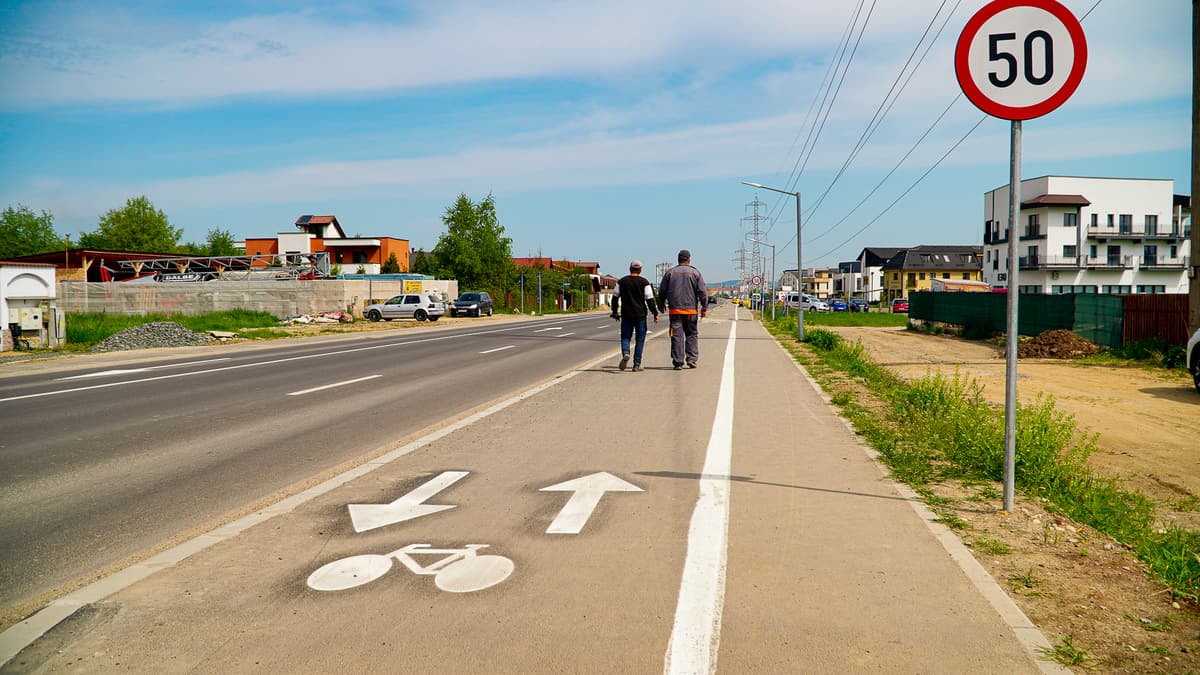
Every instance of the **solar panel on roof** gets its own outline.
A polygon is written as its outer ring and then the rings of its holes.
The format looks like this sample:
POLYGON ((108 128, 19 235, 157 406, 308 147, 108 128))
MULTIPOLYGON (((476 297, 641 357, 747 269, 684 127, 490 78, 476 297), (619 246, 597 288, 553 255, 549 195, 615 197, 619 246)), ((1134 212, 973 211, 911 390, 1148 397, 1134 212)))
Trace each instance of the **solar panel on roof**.
POLYGON ((295 224, 300 225, 308 224, 313 217, 312 215, 301 215, 297 220, 295 224))

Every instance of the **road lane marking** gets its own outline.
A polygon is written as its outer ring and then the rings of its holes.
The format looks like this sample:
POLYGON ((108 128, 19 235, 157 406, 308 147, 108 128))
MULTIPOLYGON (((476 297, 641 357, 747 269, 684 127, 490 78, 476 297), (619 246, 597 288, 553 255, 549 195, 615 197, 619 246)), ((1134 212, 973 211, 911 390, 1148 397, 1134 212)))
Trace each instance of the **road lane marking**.
POLYGON ((184 542, 174 547, 114 573, 53 601, 40 611, 0 632, 0 667, 8 662, 22 650, 81 607, 98 602, 164 569, 169 568, 215 544, 228 540, 251 528, 276 516, 290 513, 300 506, 453 433, 536 395, 612 359, 616 352, 610 352, 601 357, 587 362, 557 377, 430 433, 379 457, 257 511, 184 542))
POLYGON ((562 330, 561 326, 557 327, 550 327, 537 330, 533 331, 536 333, 544 332, 548 331, 557 330, 562 330))
POLYGON ((403 496, 387 504, 349 504, 348 509, 355 532, 359 533, 412 519, 453 508, 456 505, 431 505, 422 503, 468 475, 467 471, 446 471, 403 496))
POLYGON ((286 394, 289 396, 297 396, 333 388, 352 384, 377 378, 382 377, 381 373, 341 382, 329 384, 286 394))
POLYGON ((715 673, 718 651, 726 572, 734 402, 734 367, 736 324, 731 322, 713 425, 699 484, 700 492, 689 527, 687 551, 673 627, 665 659, 664 674, 715 673))
POLYGON ((643 489, 607 472, 599 472, 542 488, 539 491, 564 491, 574 493, 546 530, 546 534, 578 534, 587 522, 605 493, 610 491, 643 492, 643 489))
POLYGON ((563 337, 570 336, 576 334, 573 332, 569 332, 571 333, 567 333, 559 334, 553 337, 563 337))
POLYGON ((57 378, 53 381, 70 380, 115 375, 144 372, 154 370, 204 364, 231 360, 231 356, 221 358, 212 359, 174 364, 169 364, 130 369, 117 369, 66 377, 57 378))
POLYGON ((479 354, 488 354, 505 350, 515 348, 515 345, 509 345, 507 346, 501 347, 484 351, 479 352, 479 354))
MULTIPOLYGON (((463 333, 380 344, 312 354, 284 357, 269 360, 195 371, 78 387, 66 389, 0 398, 0 403, 35 398, 149 382, 267 365, 334 356, 352 353, 467 337, 472 337, 520 330, 528 326, 515 326, 506 328, 463 333)), ((564 320, 563 323, 576 322, 579 319, 564 320)))

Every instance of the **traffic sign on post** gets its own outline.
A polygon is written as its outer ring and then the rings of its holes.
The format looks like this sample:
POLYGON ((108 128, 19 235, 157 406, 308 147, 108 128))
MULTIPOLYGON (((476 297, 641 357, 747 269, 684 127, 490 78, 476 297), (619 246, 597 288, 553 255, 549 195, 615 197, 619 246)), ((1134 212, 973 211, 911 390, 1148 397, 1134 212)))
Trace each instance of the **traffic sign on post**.
POLYGON ((754 276, 751 280, 751 286, 758 286, 762 285, 762 280, 760 276, 754 276))
POLYGON ((1055 0, 996 0, 983 8, 968 21, 958 41, 955 53, 955 70, 961 88, 970 101, 989 115, 1008 120, 1026 120, 1042 116, 1057 108, 1071 96, 1082 80, 1087 60, 1086 40, 1080 23, 1068 9, 1055 0))
POLYGON ((1010 120, 1011 138, 1007 262, 1004 277, 1007 284, 1005 434, 1003 473, 1003 510, 1011 512, 1014 507, 1015 478, 1019 273, 1017 232, 1021 200, 1020 170, 1022 121, 1039 117, 1056 109, 1072 95, 1082 80, 1087 60, 1086 40, 1079 22, 1069 10, 1055 0, 994 0, 976 13, 965 26, 956 45, 955 56, 956 75, 963 92, 978 108, 995 117, 1010 120))

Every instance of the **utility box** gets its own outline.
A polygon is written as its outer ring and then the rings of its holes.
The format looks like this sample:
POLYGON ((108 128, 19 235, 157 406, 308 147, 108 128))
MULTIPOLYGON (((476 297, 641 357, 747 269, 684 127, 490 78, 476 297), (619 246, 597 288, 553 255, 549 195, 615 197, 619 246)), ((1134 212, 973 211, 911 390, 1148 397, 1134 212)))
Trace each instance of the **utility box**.
POLYGON ((57 310, 56 268, 52 265, 0 262, 0 320, 0 351, 16 348, 55 348, 65 343, 65 316, 57 310))

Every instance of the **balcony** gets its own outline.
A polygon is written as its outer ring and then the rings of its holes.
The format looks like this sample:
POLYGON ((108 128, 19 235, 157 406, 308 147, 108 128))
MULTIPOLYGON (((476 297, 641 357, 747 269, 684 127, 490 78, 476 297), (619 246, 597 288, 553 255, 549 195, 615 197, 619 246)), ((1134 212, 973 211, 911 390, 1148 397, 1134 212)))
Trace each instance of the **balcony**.
POLYGON ((1136 256, 1124 255, 1126 256, 1114 255, 1116 256, 1096 257, 1084 257, 1083 262, 1084 266, 1091 269, 1132 269, 1136 256))
POLYGON ((1140 267, 1144 269, 1148 268, 1159 269, 1186 269, 1189 264, 1189 256, 1183 256, 1174 257, 1164 256, 1160 256, 1148 257, 1142 256, 1140 263, 1140 267))
POLYGON ((1046 239, 1046 229, 1040 225, 1038 226, 1027 226, 1021 230, 1020 240, 1041 239, 1046 239))
POLYGON ((1068 269, 1081 267, 1079 256, 1073 256, 1068 257, 1060 256, 1046 256, 1039 255, 1035 256, 1027 256, 1019 258, 1019 269, 1068 269))
POLYGON ((1095 228, 1089 227, 1086 235, 1091 238, 1139 240, 1148 239, 1177 240, 1190 237, 1190 227, 1184 233, 1175 228, 1170 231, 1163 231, 1157 228, 1148 231, 1144 228, 1130 227, 1109 228, 1099 227, 1095 228))

